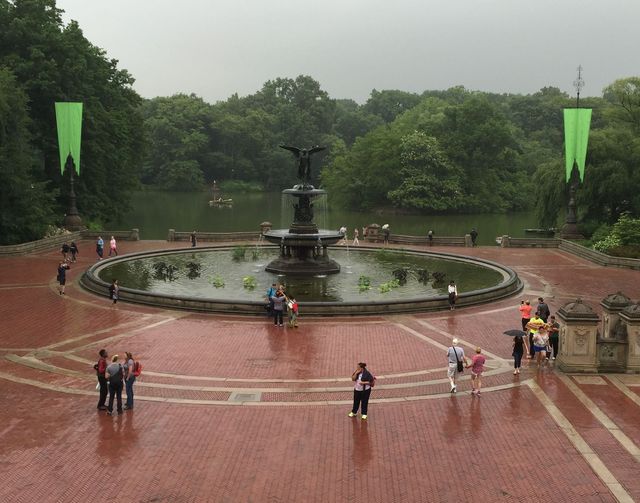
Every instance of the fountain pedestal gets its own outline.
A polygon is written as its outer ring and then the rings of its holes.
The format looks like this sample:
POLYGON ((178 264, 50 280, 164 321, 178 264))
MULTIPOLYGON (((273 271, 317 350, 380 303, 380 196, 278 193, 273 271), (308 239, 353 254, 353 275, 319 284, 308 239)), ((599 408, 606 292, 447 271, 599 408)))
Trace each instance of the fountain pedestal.
POLYGON ((294 220, 288 229, 269 230, 263 233, 265 240, 280 245, 280 252, 279 257, 268 264, 266 270, 273 273, 284 274, 315 275, 334 274, 340 272, 340 265, 328 257, 327 247, 339 241, 343 236, 340 232, 319 230, 313 219, 313 200, 319 196, 326 194, 324 190, 316 189, 312 186, 300 184, 291 189, 284 190, 282 194, 293 198, 294 220))

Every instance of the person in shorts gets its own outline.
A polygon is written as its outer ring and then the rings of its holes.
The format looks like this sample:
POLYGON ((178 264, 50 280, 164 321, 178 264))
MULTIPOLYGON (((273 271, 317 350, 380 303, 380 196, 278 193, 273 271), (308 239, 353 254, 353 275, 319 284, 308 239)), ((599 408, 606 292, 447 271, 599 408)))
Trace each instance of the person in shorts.
POLYGON ((452 346, 448 348, 447 352, 448 364, 447 376, 450 382, 451 388, 450 393, 457 393, 456 379, 458 375, 462 371, 458 371, 458 362, 465 362, 466 360, 463 348, 458 346, 459 341, 456 337, 452 341, 452 346))
POLYGON ((546 361, 546 354, 549 341, 547 330, 545 327, 541 327, 533 337, 533 344, 535 357, 538 368, 542 366, 546 361))
POLYGON ((472 358, 470 366, 472 374, 471 378, 472 384, 472 395, 480 395, 481 382, 482 374, 484 370, 484 366, 486 362, 486 358, 481 353, 481 348, 476 346, 475 353, 476 353, 472 358))
POLYGON ((70 268, 69 264, 65 261, 60 262, 57 270, 57 280, 59 284, 59 295, 65 295, 66 275, 66 271, 70 268))

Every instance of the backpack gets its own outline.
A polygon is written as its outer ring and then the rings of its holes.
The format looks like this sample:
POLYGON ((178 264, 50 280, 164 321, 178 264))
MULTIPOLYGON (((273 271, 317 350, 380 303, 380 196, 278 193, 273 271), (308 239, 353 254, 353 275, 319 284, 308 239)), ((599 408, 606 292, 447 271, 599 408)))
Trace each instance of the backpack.
POLYGON ((118 384, 122 383, 123 377, 123 369, 121 365, 119 365, 118 372, 114 374, 109 377, 109 383, 112 384, 118 384))
POLYGON ((136 377, 140 376, 142 371, 142 366, 140 362, 136 360, 133 365, 133 375, 136 377))
POLYGON ((375 386, 376 382, 376 377, 372 374, 369 375, 371 376, 370 383, 370 387, 373 388, 375 386))

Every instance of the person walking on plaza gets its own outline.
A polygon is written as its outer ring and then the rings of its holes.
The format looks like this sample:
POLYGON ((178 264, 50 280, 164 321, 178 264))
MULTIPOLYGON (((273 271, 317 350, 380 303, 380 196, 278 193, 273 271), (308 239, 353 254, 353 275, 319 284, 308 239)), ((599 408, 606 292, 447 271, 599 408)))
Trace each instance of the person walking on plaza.
POLYGON ((355 227, 354 228, 354 235, 353 246, 359 246, 359 231, 357 226, 355 227))
POLYGON ((552 351, 552 355, 549 355, 551 360, 555 360, 557 358, 559 350, 559 334, 560 326, 556 319, 555 315, 551 315, 549 319, 549 343, 551 347, 552 351))
POLYGON ((514 375, 520 374, 521 362, 526 349, 527 354, 528 350, 527 343, 525 337, 519 335, 514 337, 512 356, 514 357, 514 375))
POLYGON ((72 241, 70 245, 71 259, 74 264, 76 262, 76 258, 79 253, 79 250, 75 241, 72 241))
POLYGON ((389 244, 390 230, 389 224, 384 224, 382 227, 384 242, 385 246, 389 244))
POLYGON ((109 258, 112 254, 113 253, 116 257, 118 254, 117 249, 117 245, 116 240, 114 236, 111 236, 110 243, 109 258))
POLYGON ((472 243, 472 246, 477 246, 477 241, 478 233, 476 229, 477 228, 472 228, 470 235, 472 243))
POLYGON ((447 351, 448 365, 447 376, 450 382, 451 388, 450 393, 456 393, 457 391, 456 378, 458 374, 463 372, 464 364, 466 360, 463 348, 458 346, 459 341, 456 337, 452 341, 452 346, 449 347, 447 351))
POLYGON ((99 260, 102 260, 104 251, 104 241, 101 236, 99 236, 96 242, 96 251, 99 260))
POLYGON ((113 304, 116 304, 118 300, 119 296, 119 288, 117 279, 113 279, 111 284, 109 288, 109 296, 110 298, 113 302, 113 304))
POLYGON ((480 393, 482 375, 486 361, 485 356, 481 354, 481 348, 476 346, 475 353, 476 353, 472 358, 470 366, 472 374, 471 378, 472 384, 472 395, 475 394, 479 397, 480 393))
POLYGON ((197 245, 197 237, 195 229, 191 234, 190 237, 191 245, 192 247, 196 247, 197 245))
POLYGON ((454 281, 452 280, 451 280, 449 285, 448 286, 448 300, 450 308, 450 310, 454 310, 455 309, 455 305, 458 295, 457 287, 454 281))
POLYGON ((99 351, 99 358, 97 362, 94 366, 96 372, 99 385, 99 400, 97 406, 97 410, 107 410, 105 403, 108 392, 108 383, 106 379, 105 374, 107 367, 107 361, 108 353, 104 348, 99 351))
POLYGON ((126 403, 123 409, 128 410, 133 409, 134 403, 134 397, 133 386, 135 382, 136 378, 134 371, 134 365, 135 363, 131 352, 125 352, 126 358, 124 369, 124 374, 126 393, 127 396, 126 403))
POLYGON ((274 325, 282 327, 283 325, 283 313, 285 300, 285 296, 282 290, 278 290, 271 298, 273 301, 273 307, 274 325))
POLYGON ((339 230, 339 233, 342 234, 343 238, 339 242, 340 246, 341 245, 349 244, 347 242, 347 228, 346 226, 342 226, 339 230))
POLYGON ((66 275, 66 271, 71 268, 67 262, 59 262, 59 265, 57 269, 57 280, 59 284, 59 295, 65 295, 66 275))
POLYGON ((64 261, 66 262, 68 259, 68 255, 70 251, 70 247, 67 242, 64 242, 62 245, 61 249, 61 253, 64 261))
POLYGON ((538 300, 537 312, 539 313, 541 319, 546 323, 550 315, 550 310, 548 306, 544 301, 543 297, 539 297, 538 300))
POLYGON ((359 362, 357 368, 352 374, 351 378, 354 383, 354 393, 353 406, 351 412, 347 415, 354 418, 357 414, 359 409, 361 410, 361 419, 366 420, 368 416, 368 404, 373 383, 375 379, 371 373, 366 368, 367 364, 363 362, 359 362))
POLYGON ((433 246, 433 239, 434 235, 433 230, 429 230, 427 234, 428 244, 429 246, 433 246))
POLYGON ((109 383, 109 401, 107 409, 108 416, 113 414, 113 409, 114 397, 117 401, 117 411, 120 415, 123 411, 122 404, 123 378, 123 370, 122 366, 118 361, 118 355, 114 355, 112 358, 112 363, 106 368, 105 377, 109 383))
POLYGON ((531 319, 531 315, 532 307, 529 300, 521 301, 520 305, 519 310, 521 314, 522 330, 525 331, 527 325, 531 319))

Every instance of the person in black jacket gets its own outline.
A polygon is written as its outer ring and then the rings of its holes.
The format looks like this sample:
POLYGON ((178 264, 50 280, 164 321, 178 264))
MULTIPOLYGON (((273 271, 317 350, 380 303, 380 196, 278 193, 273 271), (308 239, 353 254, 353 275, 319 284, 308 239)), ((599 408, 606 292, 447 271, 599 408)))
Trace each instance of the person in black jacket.
POLYGON ((59 283, 59 291, 60 295, 65 295, 66 275, 66 271, 71 268, 67 262, 60 262, 57 271, 57 280, 59 283))
POLYGON ((550 310, 548 306, 544 301, 543 297, 539 297, 538 300, 537 312, 538 312, 541 319, 546 323, 550 315, 550 310))

